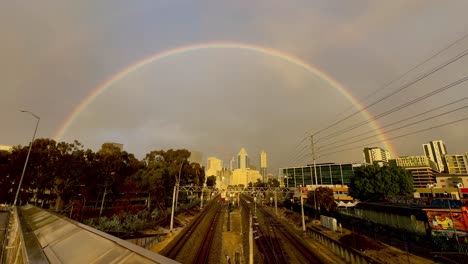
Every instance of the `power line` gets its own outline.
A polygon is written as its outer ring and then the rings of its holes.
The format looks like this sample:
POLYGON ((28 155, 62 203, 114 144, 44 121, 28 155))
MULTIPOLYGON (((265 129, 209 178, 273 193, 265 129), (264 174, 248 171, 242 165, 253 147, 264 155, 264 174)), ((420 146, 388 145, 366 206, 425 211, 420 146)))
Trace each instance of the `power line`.
POLYGON ((464 51, 460 53, 456 56, 452 58, 448 61, 425 73, 418 77, 414 80, 404 85, 398 89, 385 96, 384 96, 379 99, 343 118, 320 130, 313 135, 315 135, 331 128, 357 114, 362 112, 371 107, 381 102, 402 91, 430 75, 437 72, 442 69, 460 59, 467 55, 468 55, 468 50, 464 50, 464 51))
POLYGON ((304 151, 304 150, 308 148, 308 145, 306 145, 302 147, 299 151, 292 155, 290 159, 289 158, 288 162, 293 162, 297 161, 298 158, 300 158, 300 156, 304 151))
MULTIPOLYGON (((383 90, 394 83, 401 80, 404 77, 414 70, 425 64, 442 53, 449 49, 466 38, 468 37, 468 33, 452 42, 447 46, 446 46, 428 58, 414 66, 408 70, 398 77, 388 82, 381 87, 372 92, 363 98, 362 100, 365 100, 369 98, 375 94, 383 90)), ((337 115, 335 116, 337 117, 350 110, 354 108, 354 106, 351 106, 337 115)))
MULTIPOLYGON (((463 109, 468 108, 468 104, 467 106, 460 107, 443 113, 423 119, 418 121, 392 129, 388 131, 382 132, 362 139, 356 140, 339 146, 337 147, 342 147, 348 145, 366 140, 377 136, 392 132, 411 126, 430 120, 439 117, 458 111, 463 109)), ((324 150, 322 151, 326 151, 331 149, 333 148, 328 148, 324 150)), ((329 144, 332 145, 334 144, 329 144)), ((325 145, 328 146, 330 145, 325 145)))
MULTIPOLYGON (((382 98, 360 110, 320 130, 313 134, 314 135, 324 131, 353 116, 384 100, 405 89, 415 83, 445 67, 457 60, 465 56, 468 52, 465 51, 454 57, 446 63, 442 64, 438 67, 427 73, 422 75, 412 82, 408 83, 404 86, 390 94, 382 98)), ((391 85, 396 82, 400 80, 411 72, 423 65, 452 47, 463 40, 468 37, 468 33, 457 39, 444 48, 440 50, 425 60, 419 63, 413 67, 408 70, 397 78, 394 79, 384 85, 380 88, 369 94, 364 98, 364 100, 370 97, 391 85)), ((305 146, 300 151, 293 154, 291 159, 297 160, 298 156, 300 157, 302 152, 304 152, 305 146)), ((435 109, 414 116, 405 120, 401 120, 401 122, 414 118, 421 115, 441 108, 446 106, 442 106, 435 109)), ((300 143, 295 148, 295 149, 302 144, 307 137, 302 139, 300 143)), ((338 116, 352 108, 351 106, 350 108, 337 115, 338 116)), ((396 124, 397 122, 393 123, 384 127, 387 127, 396 124)), ((301 159, 310 155, 303 155, 301 159)), ((466 99, 466 98, 459 100, 460 101, 466 99)), ((364 133, 366 134, 372 131, 364 133)), ((321 147, 317 148, 320 149, 321 147)))
POLYGON ((383 140, 372 142, 367 144, 349 148, 328 153, 325 153, 319 156, 326 156, 337 153, 341 152, 355 149, 364 147, 369 145, 383 142, 391 140, 396 139, 415 134, 423 132, 437 128, 442 127, 449 125, 467 120, 468 120, 468 116, 467 118, 464 118, 439 125, 420 130, 401 135, 390 138, 385 139, 383 140))
MULTIPOLYGON (((395 125, 399 123, 407 121, 417 117, 443 108, 460 102, 465 100, 468 99, 468 97, 464 97, 464 98, 457 100, 451 102, 441 106, 431 109, 415 115, 394 122, 383 126, 380 126, 380 130, 381 129, 395 125)), ((353 139, 367 134, 374 133, 377 131, 373 129, 366 132, 337 141, 336 142, 325 145, 326 146, 333 145, 353 139)))
POLYGON ((468 76, 463 78, 449 84, 433 91, 403 104, 383 113, 377 115, 370 119, 354 125, 319 139, 318 138, 318 142, 332 138, 342 134, 346 132, 351 131, 363 125, 371 122, 407 107, 430 97, 453 87, 468 80, 468 76))

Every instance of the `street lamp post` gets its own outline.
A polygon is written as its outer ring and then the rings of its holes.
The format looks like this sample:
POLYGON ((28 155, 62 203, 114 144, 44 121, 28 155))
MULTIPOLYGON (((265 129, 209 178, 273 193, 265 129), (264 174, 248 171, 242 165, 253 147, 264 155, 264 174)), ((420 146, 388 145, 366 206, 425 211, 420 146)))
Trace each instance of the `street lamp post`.
POLYGON ((30 143, 29 149, 27 155, 25 162, 20 180, 18 186, 14 201, 13 205, 16 205, 21 187, 24 176, 29 158, 32 147, 35 137, 39 123, 40 119, 40 117, 29 111, 23 110, 21 110, 21 112, 26 113, 28 113, 35 117, 37 120, 35 128, 33 135, 32 140, 30 143))

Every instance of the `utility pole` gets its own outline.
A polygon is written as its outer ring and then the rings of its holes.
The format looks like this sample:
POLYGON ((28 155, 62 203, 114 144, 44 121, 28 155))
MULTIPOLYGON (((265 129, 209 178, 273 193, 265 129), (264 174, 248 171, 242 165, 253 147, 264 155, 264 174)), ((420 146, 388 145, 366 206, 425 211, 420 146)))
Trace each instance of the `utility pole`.
POLYGON ((318 183, 317 177, 316 162, 315 151, 315 147, 313 138, 315 134, 313 134, 310 136, 311 146, 311 151, 313 162, 314 172, 315 182, 315 186, 313 194, 314 194, 314 202, 315 216, 317 213, 317 206, 316 195, 316 191, 318 183))

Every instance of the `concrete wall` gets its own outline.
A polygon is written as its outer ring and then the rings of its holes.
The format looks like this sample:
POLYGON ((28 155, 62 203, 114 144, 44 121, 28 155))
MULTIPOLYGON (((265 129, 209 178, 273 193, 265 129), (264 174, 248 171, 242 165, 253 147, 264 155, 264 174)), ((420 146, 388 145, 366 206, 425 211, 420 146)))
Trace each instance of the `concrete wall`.
POLYGON ((349 263, 356 264, 378 263, 380 262, 368 256, 364 255, 360 252, 356 250, 341 243, 341 242, 329 237, 321 232, 320 230, 314 228, 308 227, 307 232, 308 236, 315 239, 325 246, 335 254, 344 260, 349 263))

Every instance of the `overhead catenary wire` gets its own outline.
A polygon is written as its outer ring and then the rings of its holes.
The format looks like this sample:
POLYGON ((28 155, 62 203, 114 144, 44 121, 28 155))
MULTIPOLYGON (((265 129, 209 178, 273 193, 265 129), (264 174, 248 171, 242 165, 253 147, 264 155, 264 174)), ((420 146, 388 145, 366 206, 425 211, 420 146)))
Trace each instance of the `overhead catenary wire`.
POLYGON ((468 80, 468 76, 466 76, 458 80, 442 87, 426 94, 387 111, 365 121, 363 121, 350 127, 341 130, 324 137, 318 139, 317 142, 318 142, 332 138, 353 130, 366 124, 374 121, 380 118, 405 108, 423 100, 435 95, 448 89, 455 87, 455 86, 464 82, 468 80))
POLYGON ((367 146, 371 144, 375 144, 387 141, 404 137, 412 135, 423 132, 442 127, 450 125, 468 120, 468 116, 464 118, 449 122, 439 125, 415 131, 401 135, 373 142, 363 145, 353 147, 345 149, 338 150, 331 152, 327 153, 323 153, 319 156, 326 156, 337 153, 345 151, 353 150, 359 148, 361 148, 367 146))
MULTIPOLYGON (((446 107, 450 106, 468 99, 468 97, 464 97, 464 98, 459 99, 443 105, 423 112, 412 116, 401 119, 392 123, 381 126, 380 125, 380 129, 386 128, 415 118, 446 107)), ((327 146, 334 145, 351 140, 352 139, 360 137, 364 135, 377 132, 377 130, 373 129, 368 131, 367 131, 338 141, 324 145, 324 147, 327 146)))
POLYGON ((369 104, 339 120, 329 125, 324 128, 317 131, 314 135, 316 135, 337 125, 358 114, 379 103, 406 89, 416 83, 437 72, 451 64, 468 55, 468 49, 467 49, 453 57, 447 61, 443 63, 429 71, 421 75, 415 79, 407 83, 401 87, 387 95, 384 96, 369 104))

